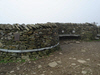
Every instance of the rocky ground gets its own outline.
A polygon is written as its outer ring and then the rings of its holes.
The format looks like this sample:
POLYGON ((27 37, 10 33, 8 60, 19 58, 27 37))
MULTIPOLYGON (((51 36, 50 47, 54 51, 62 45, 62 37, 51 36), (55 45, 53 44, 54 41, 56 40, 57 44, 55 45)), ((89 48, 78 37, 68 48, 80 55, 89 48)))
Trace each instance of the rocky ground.
POLYGON ((53 53, 49 56, 48 57, 44 57, 40 59, 33 61, 28 60, 27 62, 21 63, 6 63, 0 64, 0 75, 100 75, 100 41, 85 42, 73 41, 61 41, 60 44, 62 51, 57 51, 53 53))

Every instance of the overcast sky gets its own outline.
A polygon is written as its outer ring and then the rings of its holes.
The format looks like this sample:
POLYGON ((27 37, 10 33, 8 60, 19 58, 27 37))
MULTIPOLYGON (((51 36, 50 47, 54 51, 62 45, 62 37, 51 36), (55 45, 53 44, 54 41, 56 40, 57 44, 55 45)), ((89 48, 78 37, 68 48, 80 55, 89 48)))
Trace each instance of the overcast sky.
POLYGON ((12 24, 14 23, 18 23, 23 24, 21 23, 30 24, 38 23, 55 22, 62 22, 66 23, 64 22, 80 23, 89 22, 89 23, 93 22, 97 22, 99 26, 100 24, 100 0, 0 0, 0 23, 8 23, 12 24))

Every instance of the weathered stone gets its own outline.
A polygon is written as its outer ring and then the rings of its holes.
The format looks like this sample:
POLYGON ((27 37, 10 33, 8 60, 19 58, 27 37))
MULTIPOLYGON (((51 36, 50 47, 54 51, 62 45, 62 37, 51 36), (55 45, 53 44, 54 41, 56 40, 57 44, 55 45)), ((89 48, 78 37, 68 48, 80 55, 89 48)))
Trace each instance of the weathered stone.
POLYGON ((84 75, 88 72, 86 71, 82 71, 82 75, 83 73, 84 75))
MULTIPOLYGON (((95 39, 95 38, 97 35, 97 26, 93 24, 87 23, 79 24, 81 23, 77 24, 79 23, 56 23, 58 27, 58 33, 61 34, 71 34, 73 37, 74 35, 72 34, 78 35, 80 35, 80 39, 85 40, 90 40, 95 39)), ((69 36, 70 36, 71 35, 69 35, 69 36)))
POLYGON ((76 41, 76 44, 80 44, 80 42, 78 41, 76 41))
POLYGON ((13 70, 11 71, 9 72, 12 73, 15 71, 13 70))
POLYGON ((83 64, 87 62, 84 60, 80 60, 82 59, 76 61, 78 61, 78 62, 83 64))
POLYGON ((57 61, 57 63, 61 64, 62 62, 61 61, 57 61))
POLYGON ((76 63, 71 63, 72 66, 76 65, 76 63))
POLYGON ((50 67, 56 67, 58 64, 56 62, 53 62, 48 64, 50 67))
POLYGON ((39 65, 38 64, 38 68, 41 68, 43 66, 39 65))
MULTIPOLYGON (((57 44, 59 42, 58 35, 57 26, 55 24, 51 23, 46 23, 48 24, 43 24, 29 25, 21 24, 23 25, 16 24, 12 25, 8 25, 4 24, 6 25, 1 24, 0 27, 0 33, 1 31, 0 35, 1 33, 0 38, 1 38, 0 43, 0 48, 4 49, 13 50, 28 50, 39 49, 47 47, 50 47, 57 44)), ((51 54, 50 53, 55 51, 59 49, 58 47, 56 48, 54 48, 42 51, 36 52, 18 53, 8 53, 8 54, 5 52, 2 53, 3 58, 1 59, 5 58, 4 59, 8 60, 8 58, 13 59, 11 60, 16 60, 18 57, 21 62, 21 58, 26 60, 32 58, 34 59, 35 57, 36 59, 45 55, 51 54), (10 57, 5 57, 5 55, 8 56, 10 57)))

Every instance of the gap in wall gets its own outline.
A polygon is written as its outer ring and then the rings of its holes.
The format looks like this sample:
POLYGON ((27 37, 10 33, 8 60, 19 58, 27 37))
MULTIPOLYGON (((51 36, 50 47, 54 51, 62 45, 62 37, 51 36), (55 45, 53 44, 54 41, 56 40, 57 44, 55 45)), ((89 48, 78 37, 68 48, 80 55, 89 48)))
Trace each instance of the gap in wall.
POLYGON ((68 40, 80 40, 80 36, 75 37, 77 36, 62 36, 64 37, 59 37, 60 42, 61 41, 68 40))

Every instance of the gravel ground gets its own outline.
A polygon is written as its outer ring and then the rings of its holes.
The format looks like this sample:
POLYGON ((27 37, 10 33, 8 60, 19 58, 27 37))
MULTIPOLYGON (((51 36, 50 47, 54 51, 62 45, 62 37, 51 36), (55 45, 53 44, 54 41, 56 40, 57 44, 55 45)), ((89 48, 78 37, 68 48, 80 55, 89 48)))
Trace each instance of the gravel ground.
POLYGON ((87 42, 71 41, 61 41, 60 44, 62 51, 57 51, 53 53, 49 56, 48 57, 44 57, 40 59, 33 61, 28 60, 27 62, 21 63, 12 63, 0 64, 0 75, 100 75, 100 43, 99 41, 87 42))

